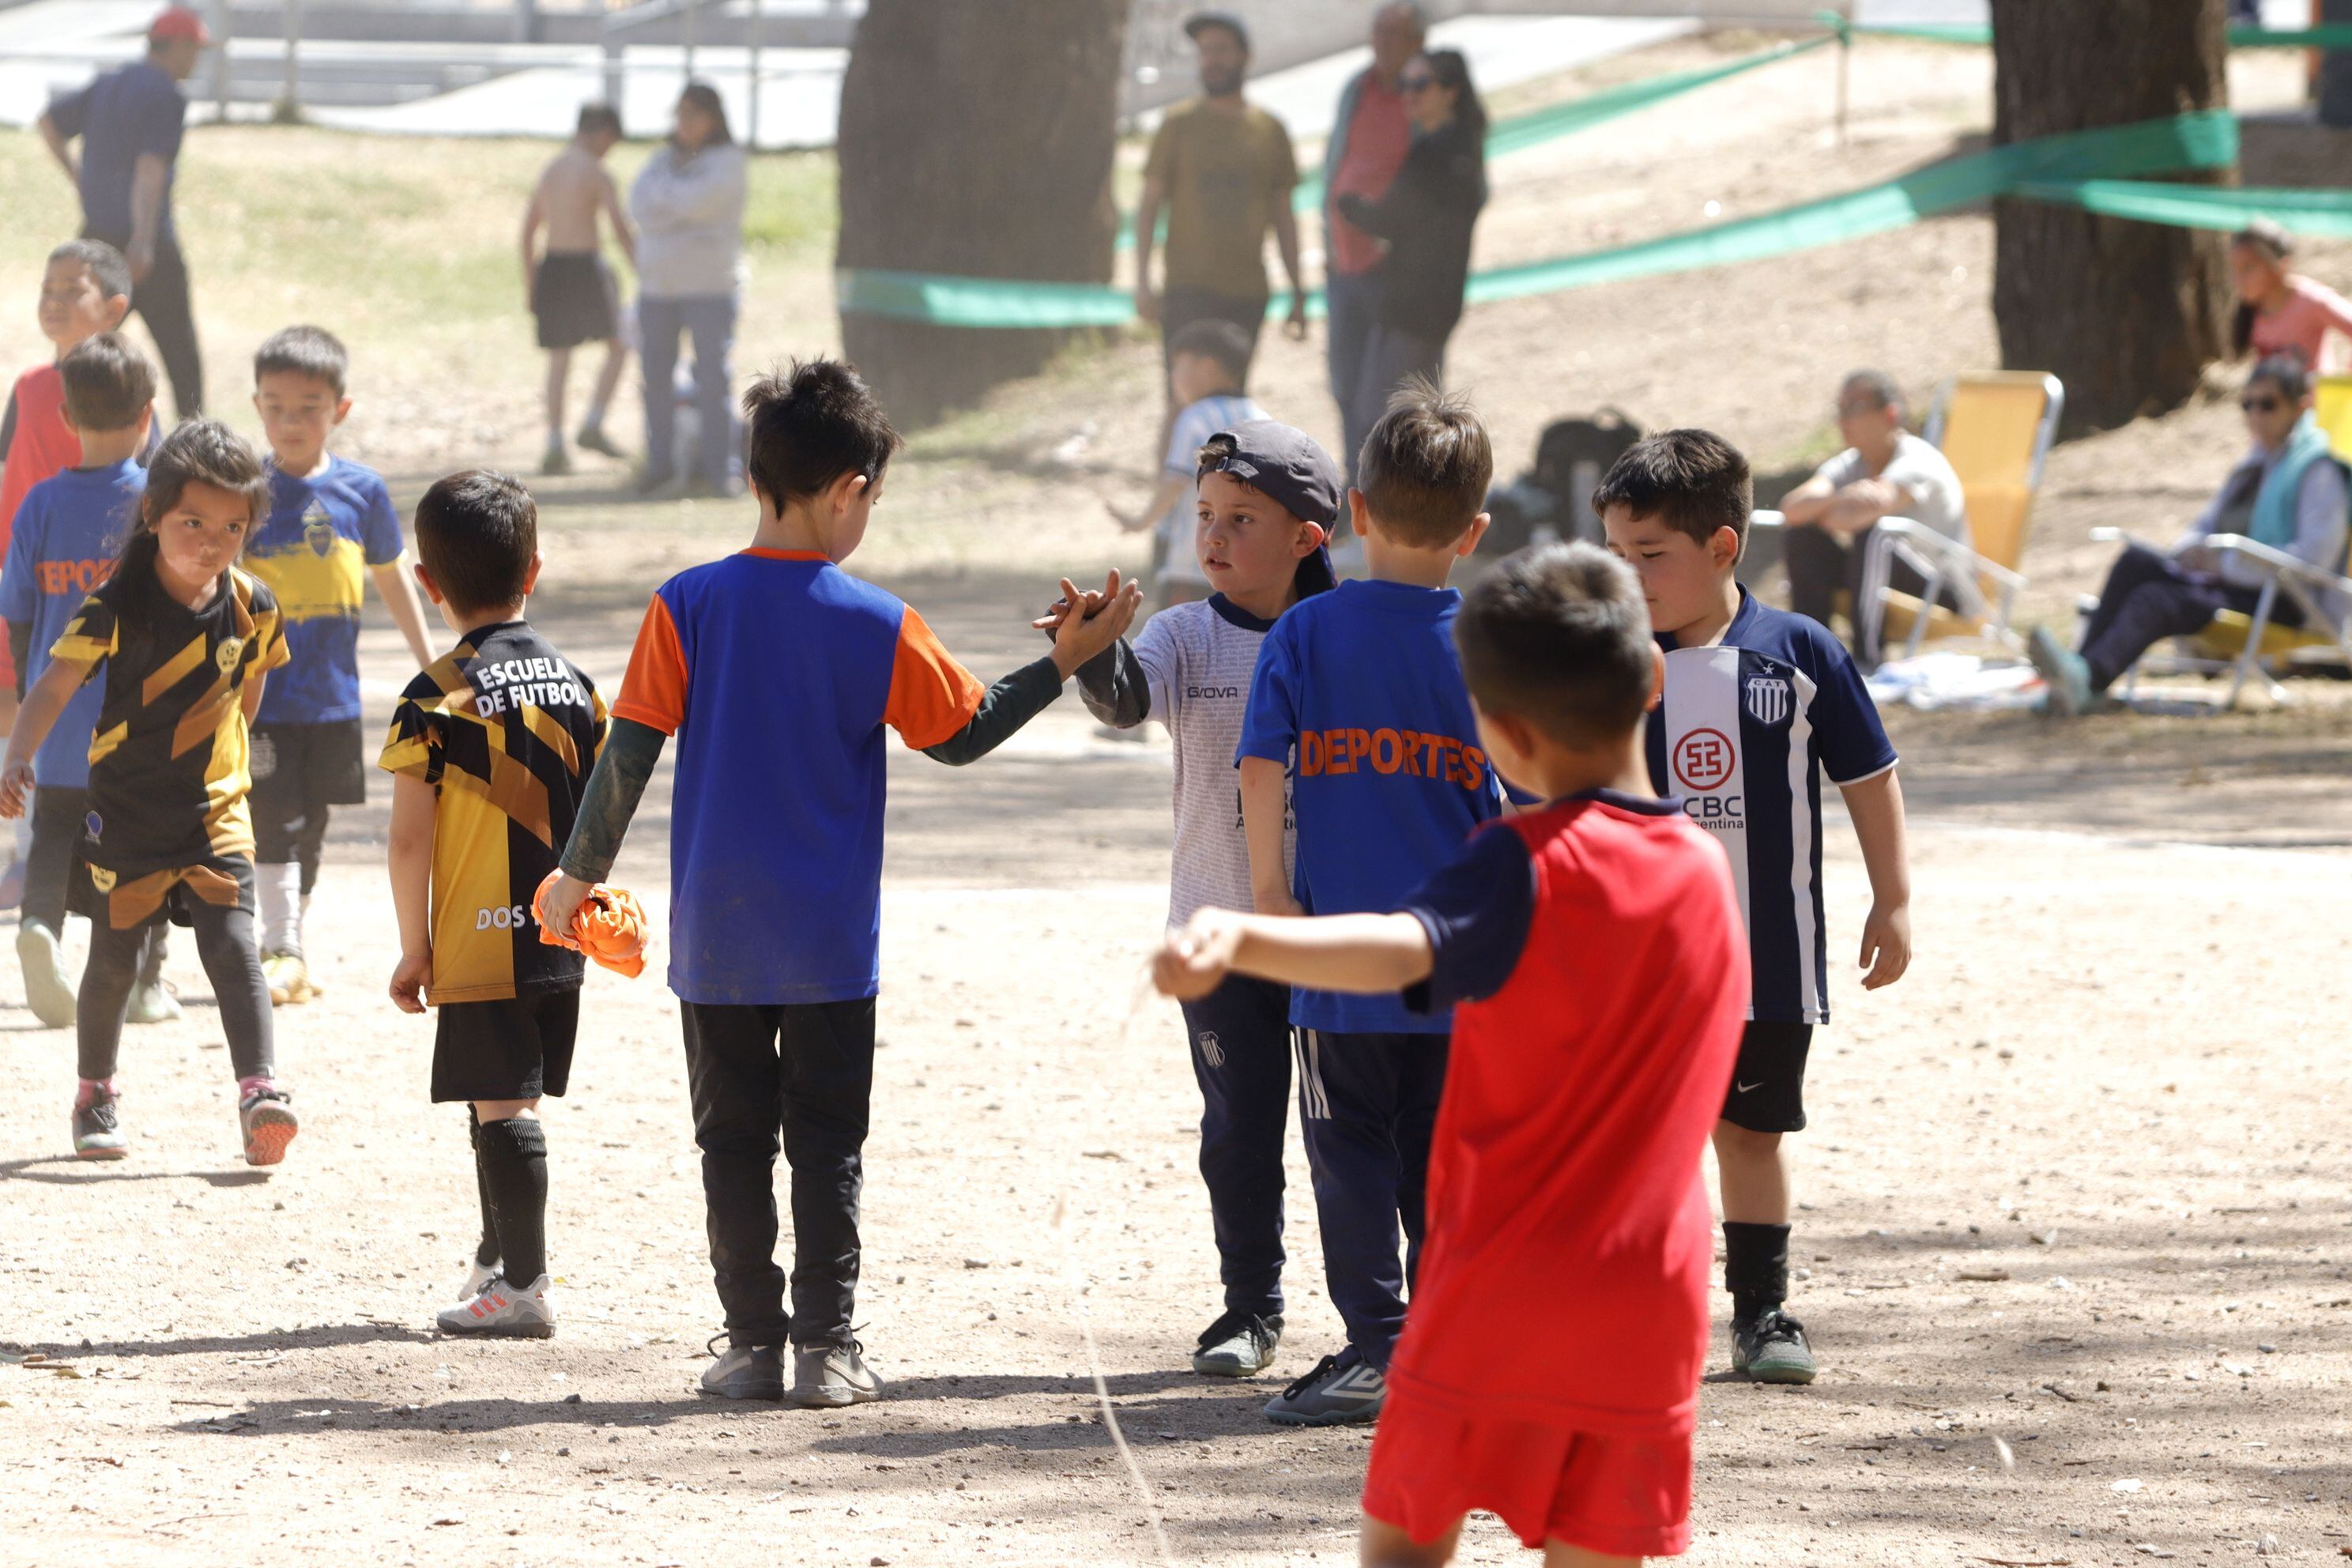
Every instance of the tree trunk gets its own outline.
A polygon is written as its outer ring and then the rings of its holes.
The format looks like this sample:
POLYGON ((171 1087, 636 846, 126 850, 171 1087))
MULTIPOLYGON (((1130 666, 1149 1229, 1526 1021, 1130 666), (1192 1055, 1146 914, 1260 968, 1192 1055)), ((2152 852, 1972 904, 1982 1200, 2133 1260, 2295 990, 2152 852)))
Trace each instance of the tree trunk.
MULTIPOLYGON (((2178 405, 2197 390, 2204 363, 2226 353, 2229 307, 2225 238, 2210 232, 2107 218, 2054 205, 2008 198, 1997 201, 1994 308, 2005 366, 2055 373, 2064 384, 2069 431, 2105 428, 2178 405)), ((2225 0, 1991 0, 1995 64, 1995 143, 2147 120, 2227 105, 2225 0)), ((2233 171, 2207 171, 2162 176, 2207 184, 2234 183, 2233 171)))
MULTIPOLYGON (((841 93, 839 267, 1097 283, 1111 279, 1116 217, 1111 191, 1118 92, 1129 0, 1025 0, 1017 7, 961 0, 871 0, 857 26, 841 93)), ((946 328, 857 312, 843 313, 845 348, 900 423, 925 424, 1007 380, 1036 371, 1071 334, 1057 331, 946 328)))

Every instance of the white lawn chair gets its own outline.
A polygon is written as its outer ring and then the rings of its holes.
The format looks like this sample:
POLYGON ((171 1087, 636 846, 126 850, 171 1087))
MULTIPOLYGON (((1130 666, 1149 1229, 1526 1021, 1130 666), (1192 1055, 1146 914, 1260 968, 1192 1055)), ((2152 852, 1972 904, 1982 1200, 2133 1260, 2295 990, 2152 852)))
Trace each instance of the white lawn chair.
MULTIPOLYGON (((2337 628, 2321 610, 2325 595, 2335 594, 2342 604, 2352 605, 2352 578, 2336 572, 2318 569, 2288 553, 2239 534, 2216 534, 2200 542, 2210 552, 2252 565, 2263 578, 2252 613, 2224 610, 2194 637, 2174 639, 2171 654, 2144 656, 2125 677, 2124 700, 2134 700, 2139 673, 2157 657, 2159 673, 2231 674, 2231 685, 2221 709, 2234 708, 2248 681, 2259 674, 2273 702, 2288 695, 2276 676, 2298 666, 2337 665, 2352 669, 2352 624, 2337 628), (2282 593, 2302 611, 2304 625, 2294 627, 2277 626, 2273 619, 2282 593)), ((2091 538, 2103 542, 2136 543, 2162 552, 2115 528, 2094 529, 2091 538)))

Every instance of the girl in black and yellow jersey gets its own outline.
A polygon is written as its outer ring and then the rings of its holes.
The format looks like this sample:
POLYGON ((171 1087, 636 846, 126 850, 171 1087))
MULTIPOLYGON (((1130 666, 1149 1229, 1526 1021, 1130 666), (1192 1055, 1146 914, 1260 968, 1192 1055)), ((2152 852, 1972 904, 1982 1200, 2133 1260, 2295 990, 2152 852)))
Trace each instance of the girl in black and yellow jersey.
POLYGON ((219 422, 200 418, 179 426, 154 455, 136 530, 107 578, 86 600, 51 651, 54 661, 27 692, 0 767, 0 816, 19 816, 34 785, 34 753, 77 689, 102 673, 105 687, 90 752, 90 795, 73 906, 92 920, 92 947, 78 996, 79 1088, 73 1118, 77 1152, 86 1158, 121 1158, 127 1150, 113 1078, 126 1009, 147 929, 164 919, 188 925, 216 996, 236 1072, 245 1158, 254 1165, 278 1163, 298 1126, 287 1094, 274 1078, 271 1010, 257 950, 247 732, 268 672, 287 660, 278 606, 267 589, 234 565, 268 499, 266 475, 254 451, 219 422))

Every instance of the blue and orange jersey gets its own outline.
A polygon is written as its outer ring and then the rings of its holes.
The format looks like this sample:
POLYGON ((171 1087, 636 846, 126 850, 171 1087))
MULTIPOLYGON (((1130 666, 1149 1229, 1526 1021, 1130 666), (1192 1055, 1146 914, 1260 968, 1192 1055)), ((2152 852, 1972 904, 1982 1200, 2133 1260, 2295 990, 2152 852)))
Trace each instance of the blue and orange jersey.
POLYGON ((642 624, 614 715, 674 735, 677 744, 672 819, 671 987, 683 1000, 713 1005, 804 1004, 868 998, 878 990, 879 894, 886 795, 885 727, 915 750, 940 744, 968 725, 985 694, 980 682, 947 653, 918 614, 891 595, 848 574, 820 554, 756 548, 678 574, 656 591, 642 624))
MULTIPOLYGON (((30 627, 26 684, 38 679, 50 661, 49 651, 91 592, 107 577, 130 530, 145 485, 146 470, 132 459, 119 464, 65 469, 28 489, 16 514, 0 577, 0 618, 30 627)), ((102 685, 90 681, 75 693, 34 758, 37 782, 50 788, 88 788, 89 774, 89 754, 102 697, 102 685)))

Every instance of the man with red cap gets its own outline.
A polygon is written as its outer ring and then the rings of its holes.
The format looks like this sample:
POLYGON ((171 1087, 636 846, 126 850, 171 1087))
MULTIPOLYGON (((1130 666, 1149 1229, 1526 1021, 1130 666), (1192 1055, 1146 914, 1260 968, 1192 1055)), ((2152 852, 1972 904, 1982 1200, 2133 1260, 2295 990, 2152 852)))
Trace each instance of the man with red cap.
POLYGON ((156 342, 183 418, 200 413, 203 405, 202 367, 192 315, 188 277, 173 227, 170 197, 187 106, 178 86, 194 72, 200 52, 212 41, 200 16, 183 5, 163 10, 149 26, 146 58, 100 76, 85 89, 53 100, 37 123, 44 140, 79 192, 84 212, 82 237, 103 240, 121 251, 130 262, 135 287, 132 309, 142 317, 156 342), (79 160, 70 146, 78 138, 83 143, 79 160))

